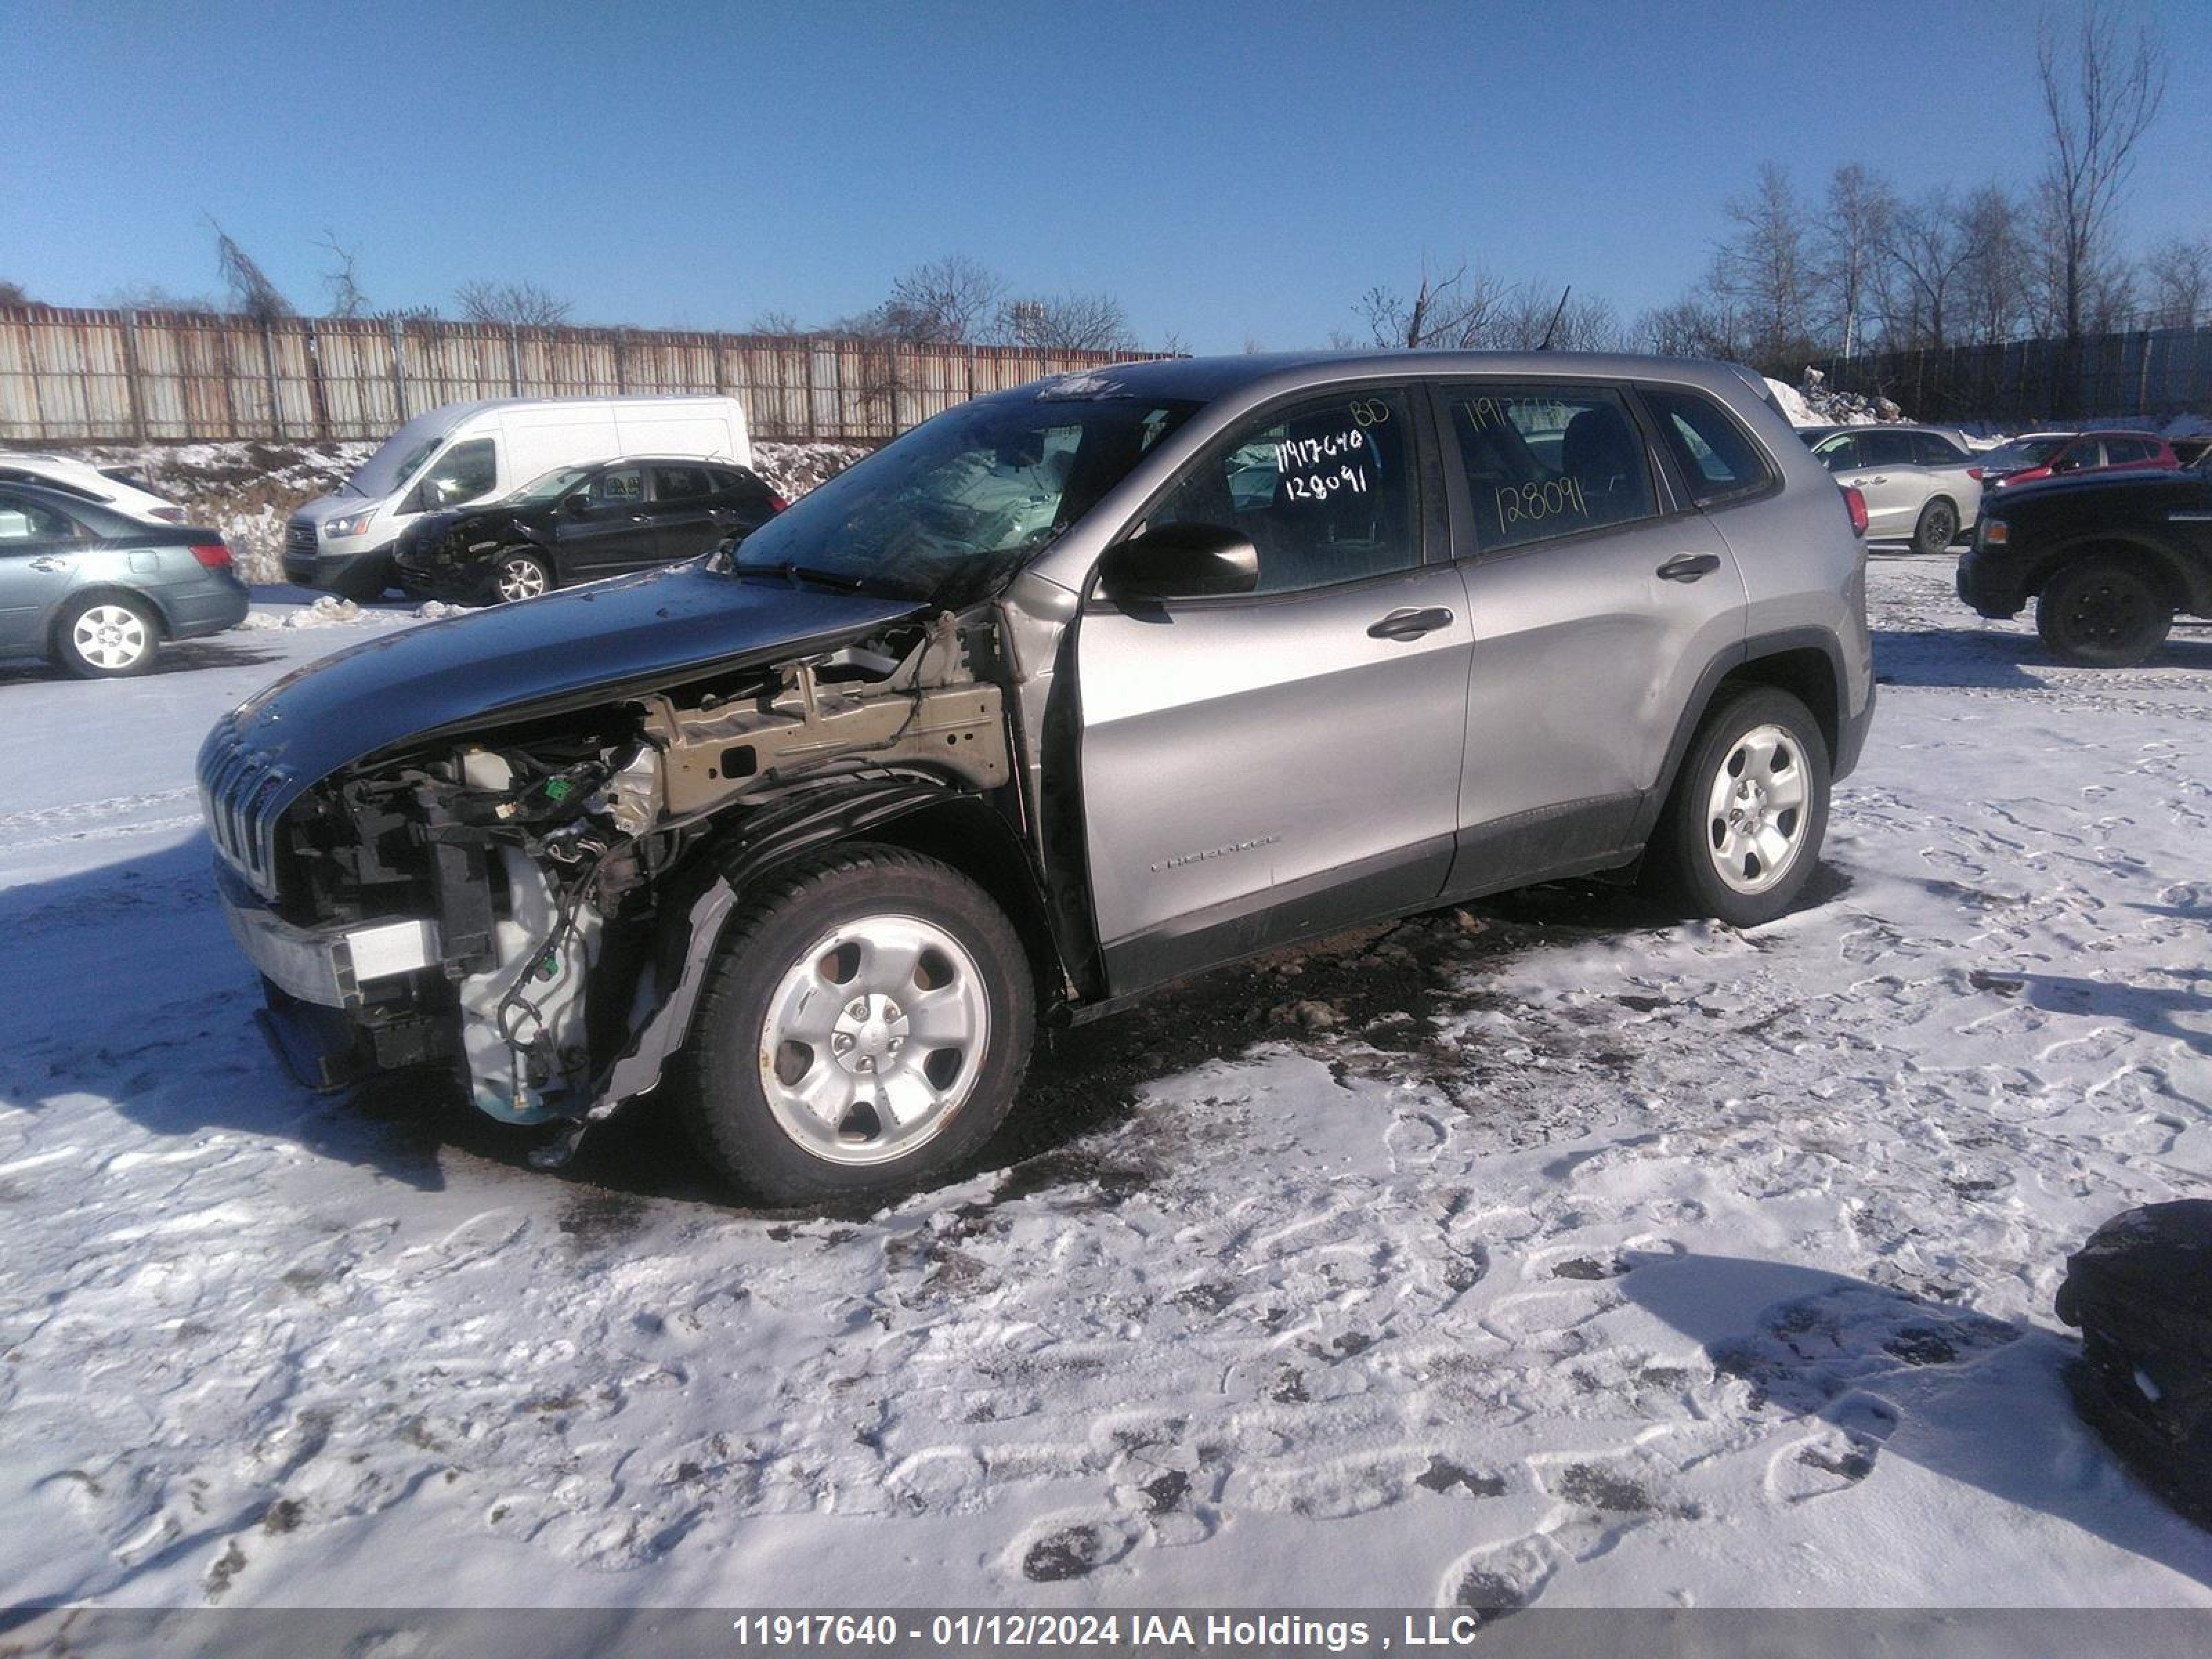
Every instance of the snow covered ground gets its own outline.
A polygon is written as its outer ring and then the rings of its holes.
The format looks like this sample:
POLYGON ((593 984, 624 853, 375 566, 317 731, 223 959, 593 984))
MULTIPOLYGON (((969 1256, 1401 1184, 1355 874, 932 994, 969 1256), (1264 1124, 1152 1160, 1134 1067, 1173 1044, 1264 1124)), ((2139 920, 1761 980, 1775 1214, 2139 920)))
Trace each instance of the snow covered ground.
POLYGON ((611 1123, 563 1173, 527 1168, 507 1133, 416 1085, 322 1101, 283 1081, 248 1022, 255 993, 213 903, 190 780, 198 739, 216 714, 288 666, 408 617, 237 633, 179 650, 137 683, 0 675, 0 1601, 206 1605, 1173 1602, 1714 1606, 2212 1604, 2212 1539, 2161 1510, 2075 1421, 2061 1380, 2072 1344, 2050 1311, 2066 1252, 2122 1207, 2203 1191, 2212 1162, 2212 636, 2188 633, 2140 672, 2052 668, 2025 626, 1979 623, 1950 598, 1948 562, 1879 558, 1873 576, 1883 700, 1864 767, 1838 794, 1827 872, 1802 911, 1756 933, 1671 924, 1613 890, 1554 888, 1355 934, 1200 981, 1042 1054, 1008 1133, 969 1179, 871 1215, 761 1216, 720 1204, 650 1109, 611 1123))

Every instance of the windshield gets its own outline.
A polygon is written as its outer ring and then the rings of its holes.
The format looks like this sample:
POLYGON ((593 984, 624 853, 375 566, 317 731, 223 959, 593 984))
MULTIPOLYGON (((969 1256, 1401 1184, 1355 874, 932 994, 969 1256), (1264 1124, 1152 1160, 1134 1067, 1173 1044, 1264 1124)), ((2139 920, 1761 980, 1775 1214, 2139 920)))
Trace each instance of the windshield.
POLYGON ((939 416, 815 489, 746 538, 732 568, 742 574, 773 574, 957 608, 987 594, 1080 517, 1199 406, 1196 403, 1144 398, 1051 399, 1024 396, 978 401, 939 416))
POLYGON ((592 475, 592 468, 587 465, 572 465, 556 469, 518 489, 507 499, 517 504, 541 502, 559 497, 580 486, 592 475))
POLYGON ((403 424, 350 476, 346 489, 374 499, 392 495, 402 489, 459 425, 454 408, 428 410, 403 424))
POLYGON ((2071 439, 2065 436, 2014 440, 1991 452, 1984 462, 1985 469, 1999 471, 2025 469, 2043 465, 2062 450, 2071 439))

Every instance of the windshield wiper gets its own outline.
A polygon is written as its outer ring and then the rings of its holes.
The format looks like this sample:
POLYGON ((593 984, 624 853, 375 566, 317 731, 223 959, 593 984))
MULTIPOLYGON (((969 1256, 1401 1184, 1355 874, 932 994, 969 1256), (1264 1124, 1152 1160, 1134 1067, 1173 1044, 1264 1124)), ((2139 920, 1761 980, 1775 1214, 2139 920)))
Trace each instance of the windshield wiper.
POLYGON ((778 576, 794 585, 803 581, 855 593, 873 593, 877 596, 903 599, 915 596, 887 589, 862 576, 786 560, 770 563, 754 564, 735 563, 732 568, 735 574, 778 576))

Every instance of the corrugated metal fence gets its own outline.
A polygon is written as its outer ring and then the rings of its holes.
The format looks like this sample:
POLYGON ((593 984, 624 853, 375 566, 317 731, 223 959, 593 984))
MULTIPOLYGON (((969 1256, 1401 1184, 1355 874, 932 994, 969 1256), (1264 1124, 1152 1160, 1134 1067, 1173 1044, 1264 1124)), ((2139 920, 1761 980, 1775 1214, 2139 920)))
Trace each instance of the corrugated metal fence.
POLYGON ((1835 389, 1891 398, 1915 419, 1924 421, 2036 422, 2088 416, 2161 421, 2183 413, 2212 414, 2212 327, 2147 331, 2091 337, 2081 341, 2076 359, 2063 340, 2049 339, 1873 355, 1815 363, 1835 389))
POLYGON ((489 398, 688 393, 732 394, 743 399, 754 436, 774 439, 884 440, 969 398, 1046 376, 1128 359, 1111 353, 1035 351, 1011 347, 910 346, 845 338, 507 325, 429 320, 285 318, 264 324, 238 317, 164 312, 75 309, 0 306, 0 439, 33 441, 289 439, 381 439, 412 416, 443 404, 489 398))

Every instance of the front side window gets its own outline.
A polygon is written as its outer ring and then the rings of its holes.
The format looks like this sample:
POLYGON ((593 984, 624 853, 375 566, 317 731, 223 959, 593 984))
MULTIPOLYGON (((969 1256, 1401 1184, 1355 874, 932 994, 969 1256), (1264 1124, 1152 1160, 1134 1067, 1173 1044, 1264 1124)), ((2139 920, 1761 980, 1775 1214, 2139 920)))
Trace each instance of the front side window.
POLYGON ((1196 402, 1092 393, 1070 376, 1037 392, 981 398, 939 415, 811 490, 747 538, 732 569, 739 576, 773 575, 957 607, 990 592, 1080 518, 1200 406, 1196 402))
POLYGON ((713 492, 707 468, 695 465, 680 466, 658 465, 653 468, 653 489, 656 501, 672 502, 704 497, 713 492))
POLYGON ((1645 447, 1621 394, 1612 390, 1535 386, 1501 386, 1449 393, 1451 423, 1467 477, 1478 546, 1487 551, 1656 516, 1656 496, 1645 447))
POLYGON ((642 476, 640 468, 630 467, 611 469, 599 475, 586 491, 586 504, 594 507, 632 507, 642 502, 644 496, 642 476))
POLYGON ((1726 412, 1706 396, 1685 390, 1653 388, 1641 393, 1687 483, 1692 496, 1702 505, 1763 488, 1774 477, 1771 466, 1756 445, 1726 412))
POLYGON ((1259 552, 1258 593, 1309 590, 1411 568, 1420 562, 1413 471, 1413 445, 1410 407, 1403 392, 1361 390, 1304 403, 1259 418, 1212 446, 1176 482, 1145 519, 1148 528, 1171 523, 1206 523, 1236 530, 1249 538, 1259 552))
POLYGON ((424 479, 426 503, 434 507, 473 500, 490 491, 496 483, 496 461, 494 441, 483 438, 456 444, 436 460, 424 479))

